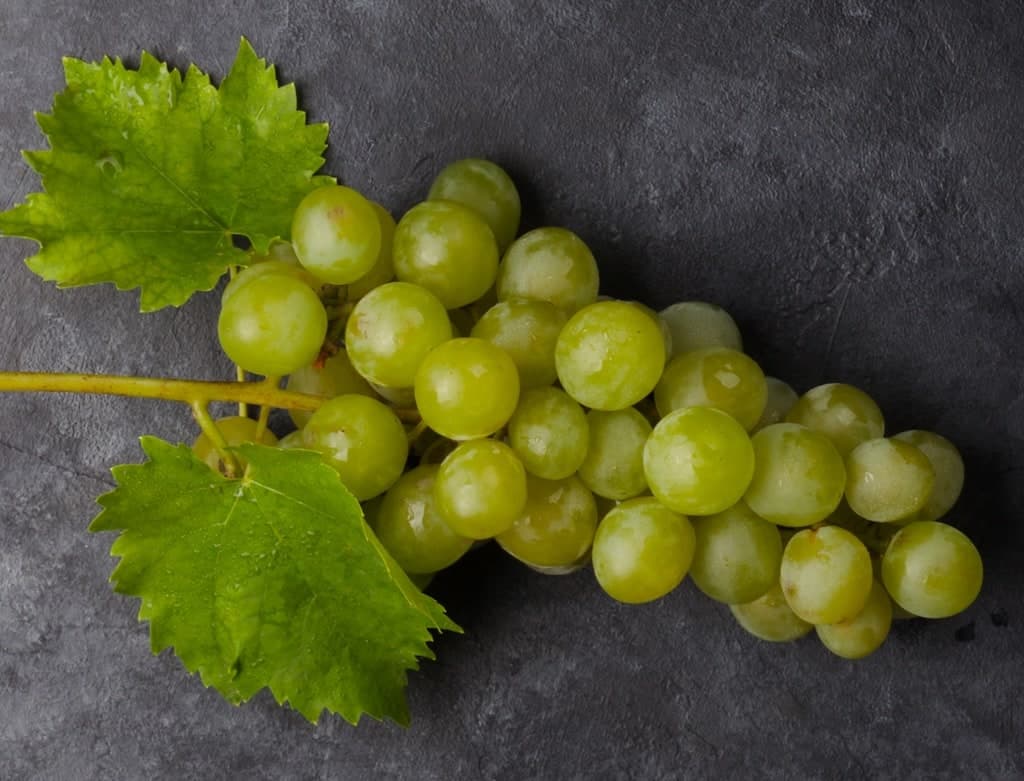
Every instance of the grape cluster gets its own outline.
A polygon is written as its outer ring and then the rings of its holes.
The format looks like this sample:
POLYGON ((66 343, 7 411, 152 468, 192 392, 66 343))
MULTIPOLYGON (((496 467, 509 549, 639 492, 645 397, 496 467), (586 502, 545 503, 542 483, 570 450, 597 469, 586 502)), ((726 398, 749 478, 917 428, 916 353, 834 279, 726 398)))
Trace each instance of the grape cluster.
MULTIPOLYGON (((846 384, 821 385, 800 396, 742 352, 740 332, 724 309, 688 300, 656 313, 641 303, 599 297, 598 265, 586 244, 570 230, 543 226, 517 238, 520 198, 508 174, 489 161, 468 159, 444 168, 427 197, 396 223, 385 209, 346 187, 329 184, 310 193, 295 210, 291 244, 280 244, 235 276, 224 291, 218 334, 228 356, 246 371, 275 378, 288 375, 288 388, 330 398, 314 413, 292 413, 297 430, 278 444, 318 451, 364 507, 367 521, 396 562, 421 585, 482 541, 493 538, 507 553, 543 573, 565 574, 591 563, 599 585, 616 601, 642 603, 663 597, 689 575, 704 594, 728 605, 742 628, 767 641, 791 641, 815 629, 825 647, 845 658, 865 657, 883 643, 894 617, 948 617, 965 609, 979 593, 983 567, 977 550, 959 530, 938 521, 955 504, 963 484, 963 462, 955 447, 939 434, 912 430, 886 438, 883 414, 868 394, 846 384)), ((245 419, 227 419, 224 433, 229 444, 256 438, 261 431, 245 419)), ((195 449, 212 466, 218 458, 204 434, 195 449)))

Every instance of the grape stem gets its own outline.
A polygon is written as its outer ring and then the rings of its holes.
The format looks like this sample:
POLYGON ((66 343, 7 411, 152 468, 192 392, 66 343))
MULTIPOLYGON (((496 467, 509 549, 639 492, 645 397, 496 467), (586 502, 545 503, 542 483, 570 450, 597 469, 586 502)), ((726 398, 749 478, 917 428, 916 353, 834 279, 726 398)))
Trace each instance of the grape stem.
MULTIPOLYGON (((265 404, 260 407, 257 423, 257 427, 255 437, 256 441, 260 441, 267 427, 272 406, 268 404, 265 404)), ((280 377, 276 376, 267 376, 264 381, 267 385, 276 389, 280 387, 280 377)))
POLYGON ((195 401, 190 404, 195 419, 201 430, 207 437, 217 452, 225 468, 226 476, 230 478, 239 474, 240 466, 235 456, 230 450, 226 441, 209 412, 207 402, 195 401))

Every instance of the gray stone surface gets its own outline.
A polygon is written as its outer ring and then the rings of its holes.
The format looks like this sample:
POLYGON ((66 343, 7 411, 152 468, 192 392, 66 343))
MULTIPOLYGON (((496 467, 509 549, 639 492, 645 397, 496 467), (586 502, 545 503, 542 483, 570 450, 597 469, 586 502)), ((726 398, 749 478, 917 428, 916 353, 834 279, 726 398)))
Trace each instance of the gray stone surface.
MULTIPOLYGON (((438 642, 439 660, 411 678, 412 728, 368 722, 354 729, 330 717, 314 728, 264 696, 237 710, 188 676, 172 656, 151 657, 134 602, 111 594, 109 539, 85 533, 113 463, 138 460, 138 434, 188 440, 194 435, 187 414, 173 405, 117 399, 0 396, 0 779, 172 778, 501 779, 536 778, 1010 779, 1024 777, 1024 567, 1024 392, 1024 189, 1024 9, 1019 2, 584 2, 330 2, 233 3, 6 0, 0 7, 0 208, 18 202, 37 185, 16 153, 41 144, 31 116, 61 87, 60 56, 136 55, 145 47, 181 66, 191 61, 223 75, 243 33, 296 83, 310 116, 333 122, 329 169, 399 212, 417 200, 444 162, 472 153, 505 163, 523 189, 529 224, 564 224, 583 234, 600 258, 604 291, 659 306, 691 296, 718 301, 737 315, 752 355, 801 389, 832 379, 858 383, 881 401, 893 432, 914 426, 940 430, 963 447, 969 480, 954 518, 977 539, 988 566, 985 591, 966 615, 947 621, 901 623, 881 652, 857 664, 833 658, 812 640, 781 648, 756 642, 688 584, 655 605, 624 608, 605 599, 587 571, 565 578, 539 577, 486 548, 437 580, 435 592, 467 632, 438 642), (954 633, 973 622, 973 639, 958 641, 954 633)), ((0 367, 223 377, 230 370, 214 338, 215 297, 199 296, 184 309, 139 317, 134 296, 103 287, 58 292, 22 267, 30 244, 0 241, 0 367)))

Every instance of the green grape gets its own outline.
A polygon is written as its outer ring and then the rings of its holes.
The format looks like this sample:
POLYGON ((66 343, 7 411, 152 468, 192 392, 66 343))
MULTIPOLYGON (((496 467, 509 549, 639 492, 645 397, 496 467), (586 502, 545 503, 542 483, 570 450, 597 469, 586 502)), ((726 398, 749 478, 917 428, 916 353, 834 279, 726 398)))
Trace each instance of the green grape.
POLYGON ((582 404, 595 409, 608 410, 624 409, 640 401, 655 388, 665 364, 664 344, 659 328, 643 311, 627 302, 607 301, 592 304, 577 312, 564 327, 557 341, 555 356, 558 378, 565 391, 582 404))
POLYGON ((303 266, 323 281, 338 285, 354 282, 368 273, 378 259, 382 244, 381 225, 377 214, 369 201, 353 189, 338 185, 328 185, 314 190, 305 196, 296 209, 292 219, 291 233, 293 248, 303 266))
POLYGON ((964 483, 964 464, 959 452, 954 444, 944 437, 933 432, 918 430, 909 430, 896 435, 892 439, 907 442, 916 447, 927 457, 933 468, 935 475, 934 486, 925 504, 914 517, 914 520, 931 521, 938 520, 950 511, 959 497, 964 483))
POLYGON ((477 212, 486 222, 495 236, 499 249, 503 251, 513 240, 518 229, 521 212, 520 198, 512 179, 501 167, 492 162, 481 159, 467 158, 451 163, 440 172, 432 184, 428 196, 429 200, 444 200, 459 203, 477 212))
POLYGON ((575 234, 563 228, 543 227, 528 232, 512 243, 505 254, 497 275, 497 295, 500 302, 516 298, 547 301, 571 314, 596 301, 599 282, 598 268, 593 255, 585 243, 575 234))
POLYGON ((780 568, 780 583, 787 602, 795 614, 811 624, 834 624, 854 618, 863 609, 871 591, 873 572, 870 555, 864 545, 850 532, 837 526, 825 526, 815 529, 806 529, 795 534, 785 547, 780 568))
POLYGON ((833 624, 816 625, 816 632, 823 645, 834 654, 847 659, 859 659, 867 656, 879 648, 888 636, 893 618, 892 604, 888 595, 880 583, 873 581, 868 599, 862 610, 853 618, 833 624))
POLYGON ((713 599, 729 604, 748 603, 763 595, 777 582, 782 555, 782 541, 777 527, 755 515, 742 501, 722 512, 708 517, 695 519, 696 547, 690 571, 691 578, 700 590, 713 599))
POLYGON ((776 583, 762 596, 748 603, 731 605, 730 610, 741 627, 751 634, 760 639, 771 642, 791 642, 803 637, 813 629, 813 625, 798 617, 789 606, 782 592, 780 585, 776 583))
POLYGON ((693 528, 686 517, 672 511, 653 498, 643 497, 622 502, 607 514, 598 527, 593 544, 592 559, 595 575, 602 589, 617 601, 633 604, 645 603, 662 597, 679 585, 687 573, 694 554, 695 539, 693 528))
POLYGON ((390 213, 378 203, 371 201, 370 203, 379 221, 381 232, 381 247, 376 260, 368 272, 349 284, 347 290, 347 300, 354 302, 359 300, 372 290, 394 279, 393 244, 396 222, 390 213))
POLYGON ((303 429, 302 443, 307 448, 320 452, 326 462, 336 470, 346 486, 358 500, 365 501, 387 490, 402 474, 408 454, 408 443, 406 433, 399 418, 384 404, 367 396, 351 394, 338 396, 326 402, 316 411, 303 429))
POLYGON ((763 518, 778 525, 793 527, 807 526, 824 520, 839 506, 846 483, 846 474, 842 458, 826 435, 793 423, 781 423, 766 427, 752 437, 755 460, 754 475, 744 498, 751 509, 763 518))
POLYGON ((956 614, 967 608, 979 594, 983 578, 983 564, 977 549, 962 532, 946 524, 930 521, 913 522, 904 527, 893 537, 882 559, 882 574, 884 585, 897 604, 914 615, 929 618, 945 618, 956 614))
POLYGON ((449 439, 464 440, 489 436, 506 424, 515 410, 519 397, 519 382, 515 364, 503 350, 481 339, 461 338, 443 343, 427 355, 416 374, 414 385, 415 400, 423 420, 431 429, 449 439))
POLYGON ((223 303, 218 322, 218 336, 223 349, 230 359, 246 371, 270 377, 286 375, 313 361, 320 352, 327 330, 327 316, 320 299, 306 284, 292 276, 280 274, 267 274, 249 281, 223 303))
POLYGON ((488 439, 478 439, 460 444, 443 460, 434 487, 435 506, 447 525, 458 534, 473 539, 486 539, 506 531, 525 509, 527 494, 526 471, 512 449, 503 443, 488 439))
POLYGON ((930 461, 921 451, 907 442, 893 439, 873 439, 861 443, 846 458, 847 476, 845 494, 851 509, 860 516, 876 522, 891 522, 909 518, 923 508, 931 492, 936 476, 930 461))
MULTIPOLYGON (((217 419, 215 423, 229 448, 243 444, 255 442, 258 426, 257 421, 244 416, 231 416, 217 419)), ((223 466, 217 449, 205 433, 200 433, 192 445, 193 453, 215 471, 222 471, 223 466)), ((272 445, 278 444, 278 439, 273 433, 265 429, 259 439, 259 444, 272 445)), ((245 467, 245 460, 236 452, 236 456, 241 466, 245 467)))
POLYGON ((798 399, 785 417, 788 422, 800 424, 828 436, 844 459, 860 442, 881 437, 884 433, 884 418, 877 404, 864 392, 852 386, 838 383, 831 383, 813 388, 798 399))
POLYGON ((371 382, 369 384, 374 392, 390 405, 396 408, 407 409, 413 409, 415 405, 414 391, 412 387, 395 388, 378 385, 371 382))
POLYGON ((614 500, 624 500, 643 494, 648 488, 643 466, 643 449, 652 431, 652 426, 642 414, 633 407, 622 410, 610 411, 591 410, 586 416, 589 430, 588 447, 583 463, 579 465, 578 474, 585 485, 598 496, 614 500))
POLYGON ((519 373, 521 386, 524 390, 552 385, 557 378, 555 363, 555 349, 559 334, 567 321, 567 317, 562 310, 547 302, 516 299, 497 303, 485 311, 472 328, 471 335, 492 343, 506 351, 515 363, 519 373))
POLYGON ((643 460, 645 476, 654 495, 672 510, 689 515, 710 515, 720 512, 737 503, 746 490, 754 471, 754 451, 746 432, 730 415, 711 408, 695 407, 675 411, 664 418, 656 425, 644 448, 643 460))
POLYGON ((757 363, 743 353, 728 348, 715 347, 689 351, 669 361, 655 389, 655 401, 659 413, 664 416, 677 409, 698 406, 719 409, 731 415, 748 431, 758 423, 766 405, 767 387, 764 375, 757 363))
POLYGON ((663 344, 667 361, 673 354, 673 347, 671 330, 668 325, 658 314, 655 310, 638 301, 629 301, 626 302, 638 308, 650 317, 658 327, 662 335, 663 344))
POLYGON ((277 442, 277 446, 282 449, 305 449, 302 440, 302 433, 301 429, 296 429, 283 437, 277 442))
POLYGON ((435 464, 440 465, 447 457, 459 444, 448 439, 439 436, 425 448, 420 458, 420 464, 435 464))
POLYGON ((723 309, 713 304, 699 301, 688 301, 674 304, 662 310, 659 315, 667 324, 671 333, 673 349, 672 357, 691 351, 711 347, 723 347, 742 352, 742 342, 739 330, 731 316, 723 309))
POLYGON ((589 429, 586 416, 579 404, 561 390, 551 387, 530 390, 523 394, 508 426, 508 441, 528 471, 535 476, 550 480, 566 478, 576 472, 585 458, 588 449, 589 429))
POLYGON ((420 591, 424 591, 431 583, 437 573, 407 573, 410 580, 420 591))
MULTIPOLYGON (((363 377, 356 371, 344 350, 339 351, 325 360, 322 365, 314 364, 305 366, 295 371, 289 376, 286 386, 287 390, 330 398, 347 394, 357 394, 373 396, 373 390, 363 377)), ((298 428, 302 428, 312 416, 312 412, 303 410, 289 410, 290 417, 298 428)))
POLYGON ((765 408, 751 432, 754 433, 770 425, 783 422, 787 414, 799 398, 795 391, 786 383, 774 377, 765 377, 767 393, 765 408))
POLYGON ((345 331, 345 345, 353 365, 361 375, 373 384, 390 388, 409 388, 413 385, 417 369, 430 351, 452 337, 451 324, 444 306, 432 293, 418 286, 401 282, 392 282, 377 287, 357 303, 347 323, 345 331))
POLYGON ((318 291, 322 283, 309 272, 302 268, 284 261, 273 259, 268 259, 260 261, 254 259, 253 264, 241 270, 228 282, 223 291, 221 301, 222 306, 249 282, 264 275, 287 276, 292 277, 302 282, 314 291, 318 291))
POLYGON ((597 510, 593 495, 575 476, 556 481, 550 481, 527 475, 527 499, 525 508, 510 528, 495 537, 498 544, 512 556, 531 566, 550 568, 565 568, 576 565, 590 550, 597 524, 597 510))
POLYGON ((378 510, 374 530, 381 543, 403 570, 411 575, 433 573, 452 565, 470 549, 473 541, 455 533, 445 522, 438 510, 433 494, 439 467, 432 465, 421 465, 407 472, 388 490, 378 510))
POLYGON ((426 201, 414 207, 402 217, 395 232, 393 248, 394 269, 398 279, 424 287, 435 295, 449 310, 464 306, 480 298, 494 284, 498 265, 498 251, 494 235, 481 217, 474 211, 457 203, 445 201, 426 201))

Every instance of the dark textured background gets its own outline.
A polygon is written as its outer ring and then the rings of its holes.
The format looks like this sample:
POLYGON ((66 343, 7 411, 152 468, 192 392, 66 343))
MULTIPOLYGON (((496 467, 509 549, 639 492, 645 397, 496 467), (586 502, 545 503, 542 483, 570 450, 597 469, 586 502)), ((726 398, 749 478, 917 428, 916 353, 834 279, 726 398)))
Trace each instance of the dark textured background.
MULTIPOLYGON (((860 384, 880 400, 894 432, 911 426, 937 429, 962 446, 970 475, 955 517, 978 541, 987 564, 986 588, 969 613, 948 621, 900 623, 881 652, 857 664, 833 658, 812 639, 780 648, 752 640, 689 585, 649 607, 618 607, 602 596, 589 573, 544 579, 485 549, 438 579, 434 591, 467 631, 439 642, 439 660, 411 678, 412 728, 368 722, 355 730, 331 717, 315 728, 263 696, 237 710, 187 676, 173 656, 151 657, 134 602, 111 594, 109 539, 86 534, 95 495, 110 488, 109 465, 138 459, 137 434, 189 441, 194 434, 188 415, 175 405, 107 398, 0 396, 0 779, 27 778, 773 778, 1012 779, 1024 775, 1024 611, 1022 607, 1024 421, 1022 312, 1024 293, 1024 6, 1019 2, 564 2, 239 2, 209 11, 205 3, 5 0, 0 7, 0 208, 15 203, 37 186, 17 152, 42 143, 31 116, 62 86, 60 56, 138 55, 141 48, 224 75, 242 33, 296 83, 311 118, 332 121, 329 169, 399 212, 416 201, 445 161, 474 153, 506 164, 522 188, 529 222, 569 225, 591 243, 601 263, 604 291, 661 306, 694 296, 722 303, 737 316, 753 356, 801 389, 832 379, 860 384)), ((0 367, 29 370, 80 370, 224 377, 230 372, 213 335, 217 299, 201 295, 183 310, 139 317, 136 296, 101 287, 60 292, 22 267, 29 243, 0 241, 0 367)))

